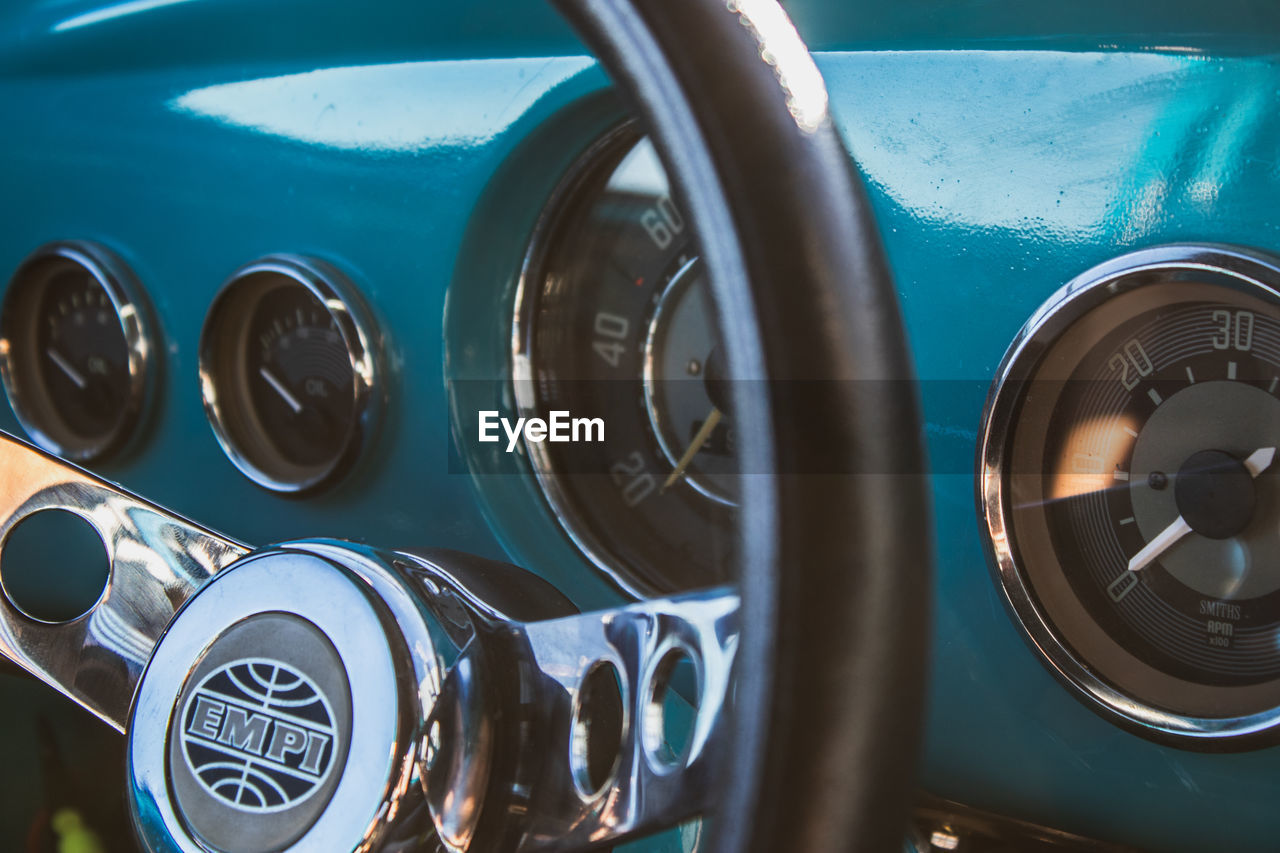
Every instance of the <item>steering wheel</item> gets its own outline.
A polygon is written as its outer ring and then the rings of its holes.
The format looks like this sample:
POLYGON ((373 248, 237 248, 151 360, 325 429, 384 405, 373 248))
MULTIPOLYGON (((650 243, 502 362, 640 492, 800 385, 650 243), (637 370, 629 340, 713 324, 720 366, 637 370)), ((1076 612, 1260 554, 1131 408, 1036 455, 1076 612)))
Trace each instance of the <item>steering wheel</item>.
POLYGON ((740 452, 769 475, 743 477, 739 584, 582 615, 530 573, 459 553, 390 551, 331 540, 309 540, 250 550, 13 439, 0 439, 0 539, 34 512, 70 511, 98 530, 112 567, 107 590, 89 612, 66 624, 34 621, 0 595, 0 651, 127 735, 130 800, 138 835, 148 850, 402 850, 433 841, 450 850, 592 849, 708 813, 712 850, 887 850, 901 842, 918 732, 928 616, 929 520, 915 387, 894 291, 868 206, 830 117, 822 76, 775 0, 556 0, 645 121, 698 231, 727 353, 740 452), (684 754, 663 756, 661 703, 674 656, 688 657, 697 673, 698 706, 684 754))

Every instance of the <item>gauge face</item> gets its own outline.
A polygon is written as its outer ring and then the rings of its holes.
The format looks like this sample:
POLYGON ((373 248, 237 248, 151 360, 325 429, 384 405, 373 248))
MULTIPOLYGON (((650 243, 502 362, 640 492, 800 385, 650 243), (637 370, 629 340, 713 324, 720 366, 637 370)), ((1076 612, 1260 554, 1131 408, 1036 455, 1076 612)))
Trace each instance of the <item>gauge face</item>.
POLYGON ((348 284, 335 271, 311 261, 277 256, 251 265, 238 272, 220 294, 207 319, 200 347, 206 408, 220 443, 239 469, 260 485, 281 492, 303 492, 331 480, 351 463, 368 431, 374 362, 368 347, 367 322, 348 284))
POLYGON ((337 322, 315 295, 301 286, 281 286, 266 292, 255 308, 249 328, 245 367, 251 405, 260 417, 265 437, 281 457, 296 466, 323 465, 340 455, 355 412, 353 365, 337 322))
POLYGON ((526 449, 557 517, 584 554, 628 589, 646 594, 717 583, 726 579, 737 490, 733 424, 710 291, 688 226, 670 198, 667 178, 650 143, 631 136, 607 142, 588 159, 562 192, 530 255, 517 303, 515 389, 522 416, 547 418, 555 411, 604 420, 603 442, 526 443, 526 449))
POLYGON ((1111 715, 1153 734, 1219 741, 1259 734, 1280 722, 1280 463, 1280 305, 1276 292, 1280 276, 1267 258, 1222 248, 1181 246, 1150 250, 1120 259, 1070 285, 1039 313, 1007 358, 985 424, 983 498, 999 575, 1017 617, 1054 668, 1111 715))
POLYGON ((152 348, 146 336, 146 310, 139 301, 139 291, 120 261, 99 247, 81 243, 64 243, 43 248, 25 262, 10 283, 3 308, 3 370, 7 393, 24 428, 43 448, 78 461, 98 460, 121 445, 136 424, 147 388, 152 348))

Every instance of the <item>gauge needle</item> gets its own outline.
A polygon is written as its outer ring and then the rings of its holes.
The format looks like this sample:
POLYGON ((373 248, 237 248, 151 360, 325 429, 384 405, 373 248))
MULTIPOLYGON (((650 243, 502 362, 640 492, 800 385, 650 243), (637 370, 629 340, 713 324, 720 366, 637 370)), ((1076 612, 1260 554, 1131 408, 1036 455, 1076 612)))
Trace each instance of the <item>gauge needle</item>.
POLYGON ((259 373, 263 378, 277 393, 288 405, 296 415, 301 413, 303 408, 301 404, 297 399, 281 381, 265 366, 260 366, 259 373))
MULTIPOLYGON (((1160 555, 1186 535, 1193 531, 1181 514, 1170 524, 1129 560, 1128 571, 1139 571, 1157 559, 1160 555)), ((1261 448, 1252 454, 1242 463, 1254 479, 1271 465, 1277 452, 1275 447, 1261 448)))
POLYGON ((78 389, 83 390, 87 387, 87 380, 61 352, 51 346, 46 352, 50 359, 71 379, 78 389))
POLYGON ((684 473, 696 454, 707 441, 722 418, 722 412, 717 406, 713 408, 674 469, 663 484, 660 491, 664 491, 676 482, 684 473))

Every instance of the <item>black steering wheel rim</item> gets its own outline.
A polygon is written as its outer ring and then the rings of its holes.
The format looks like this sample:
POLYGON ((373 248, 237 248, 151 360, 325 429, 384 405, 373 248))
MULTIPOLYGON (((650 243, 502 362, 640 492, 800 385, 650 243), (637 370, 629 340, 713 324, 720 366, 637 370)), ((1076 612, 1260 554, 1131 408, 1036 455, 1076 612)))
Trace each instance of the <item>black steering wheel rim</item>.
POLYGON ((743 622, 737 681, 732 740, 711 835, 713 850, 885 850, 900 845, 914 771, 923 699, 929 601, 930 523, 916 387, 897 299, 868 201, 830 117, 821 78, 787 18, 773 0, 556 0, 649 128, 683 202, 697 226, 734 377, 766 382, 735 382, 734 407, 741 455, 772 478, 745 477, 741 531, 743 622))

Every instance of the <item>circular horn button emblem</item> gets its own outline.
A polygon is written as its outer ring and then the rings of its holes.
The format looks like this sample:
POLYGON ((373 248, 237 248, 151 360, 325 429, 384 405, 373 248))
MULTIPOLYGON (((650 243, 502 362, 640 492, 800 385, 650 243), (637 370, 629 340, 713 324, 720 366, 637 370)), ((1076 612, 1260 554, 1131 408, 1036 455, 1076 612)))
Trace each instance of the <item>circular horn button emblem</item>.
POLYGON ((168 748, 170 775, 180 812, 191 830, 212 847, 231 853, 279 848, 292 843, 308 830, 323 811, 341 775, 350 738, 350 696, 345 669, 331 643, 314 625, 293 615, 268 613, 240 622, 214 641, 190 676, 171 717, 168 748))
POLYGON ((328 699, 307 675, 283 662, 264 657, 226 663, 204 678, 182 708, 181 742, 187 765, 207 792, 235 809, 253 813, 283 810, 310 797, 325 779, 333 762, 333 750, 337 733, 328 699))

